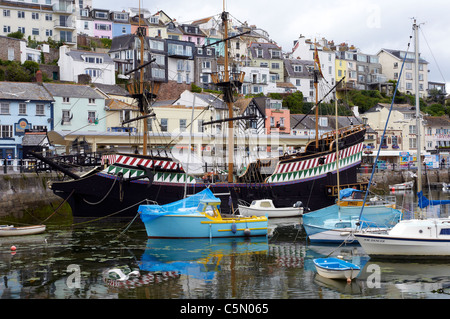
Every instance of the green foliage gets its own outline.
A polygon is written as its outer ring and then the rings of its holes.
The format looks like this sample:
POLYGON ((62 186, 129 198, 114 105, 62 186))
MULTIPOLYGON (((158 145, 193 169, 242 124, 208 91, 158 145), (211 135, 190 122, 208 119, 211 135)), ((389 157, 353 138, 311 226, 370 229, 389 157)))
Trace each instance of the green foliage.
POLYGON ((105 38, 101 38, 100 40, 104 48, 111 48, 112 43, 112 39, 105 38))
POLYGON ((446 109, 443 105, 438 103, 435 103, 431 105, 426 107, 423 109, 421 110, 432 116, 442 116, 446 114, 446 109))
POLYGON ((29 71, 20 65, 20 63, 16 61, 12 61, 12 63, 6 67, 5 76, 5 80, 7 81, 20 82, 29 82, 31 81, 32 77, 29 71))
POLYGON ((7 34, 7 38, 8 37, 19 39, 23 39, 24 35, 24 34, 19 31, 15 31, 17 32, 14 32, 7 34))
POLYGON ((23 66, 29 73, 34 75, 39 68, 39 64, 37 62, 31 61, 25 61, 23 64, 23 66))
POLYGON ((202 92, 202 88, 197 86, 196 85, 192 83, 191 86, 191 92, 197 93, 201 93, 202 92))
MULTIPOLYGON (((290 110, 291 114, 299 114, 306 113, 304 109, 303 95, 301 91, 297 91, 287 96, 283 99, 283 107, 287 107, 290 110)), ((281 94, 280 97, 281 99, 281 94)))

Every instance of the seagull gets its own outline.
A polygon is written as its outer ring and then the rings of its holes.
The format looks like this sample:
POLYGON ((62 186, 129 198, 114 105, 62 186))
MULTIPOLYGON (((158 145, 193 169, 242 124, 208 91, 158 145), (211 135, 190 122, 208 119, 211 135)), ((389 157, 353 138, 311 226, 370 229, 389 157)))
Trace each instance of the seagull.
POLYGON ((135 276, 139 276, 140 274, 140 272, 136 270, 131 272, 127 274, 125 274, 122 270, 118 268, 107 270, 106 273, 109 277, 110 274, 115 274, 119 276, 118 281, 124 281, 129 279, 129 277, 135 275, 135 276))

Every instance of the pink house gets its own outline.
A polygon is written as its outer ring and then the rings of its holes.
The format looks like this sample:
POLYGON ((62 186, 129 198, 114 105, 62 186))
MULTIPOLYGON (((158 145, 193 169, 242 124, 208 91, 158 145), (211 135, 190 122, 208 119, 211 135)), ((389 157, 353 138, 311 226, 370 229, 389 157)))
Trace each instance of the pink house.
POLYGON ((265 109, 266 117, 266 134, 276 133, 285 134, 290 134, 290 109, 285 109, 281 107, 281 101, 275 100, 271 100, 270 107, 265 109))
POLYGON ((93 9, 92 12, 92 16, 94 20, 93 23, 94 28, 93 33, 94 37, 103 38, 107 38, 112 39, 112 22, 109 18, 109 10, 99 9, 93 9))
POLYGON ((198 46, 203 46, 205 43, 205 39, 206 35, 203 32, 197 25, 183 24, 178 28, 183 32, 182 38, 181 40, 195 43, 198 46))

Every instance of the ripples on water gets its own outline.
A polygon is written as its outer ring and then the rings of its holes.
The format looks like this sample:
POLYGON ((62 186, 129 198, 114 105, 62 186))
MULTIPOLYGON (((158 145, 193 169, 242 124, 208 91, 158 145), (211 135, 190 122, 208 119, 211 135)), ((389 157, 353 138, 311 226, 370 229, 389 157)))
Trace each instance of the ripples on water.
MULTIPOLYGON (((403 298, 448 298, 450 293, 450 282, 448 264, 372 262, 359 246, 324 246, 308 244, 299 219, 270 220, 270 225, 276 228, 272 238, 171 240, 147 239, 144 227, 140 220, 136 219, 129 229, 121 235, 127 223, 114 223, 96 222, 83 227, 63 228, 48 227, 45 234, 26 237, 0 238, 0 298, 7 299, 229 299, 334 299, 347 298, 380 299, 403 298), (358 278, 350 284, 323 278, 316 274, 312 259, 329 255, 342 257, 361 266, 362 270, 358 278), (121 280, 118 274, 126 275, 137 269, 140 274, 121 280), (380 271, 379 281, 373 280, 374 268, 380 271), (18 248, 16 252, 9 251, 12 244, 18 248)), ((406 208, 410 205, 409 194, 399 194, 398 201, 406 208)), ((434 199, 448 199, 448 193, 438 193, 434 199)), ((448 216, 448 210, 439 214, 448 216)))

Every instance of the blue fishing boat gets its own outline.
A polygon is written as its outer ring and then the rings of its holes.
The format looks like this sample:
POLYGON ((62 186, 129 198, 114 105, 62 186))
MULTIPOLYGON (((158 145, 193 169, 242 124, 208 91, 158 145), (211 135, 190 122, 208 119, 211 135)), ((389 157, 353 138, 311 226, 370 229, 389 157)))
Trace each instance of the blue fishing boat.
POLYGON ((349 281, 357 277, 360 272, 360 267, 356 265, 338 258, 331 257, 327 258, 319 258, 313 260, 315 266, 318 274, 326 278, 333 279, 341 279, 349 281))
POLYGON ((260 216, 244 217, 236 215, 231 215, 228 217, 223 217, 220 211, 221 200, 215 197, 209 188, 205 190, 181 200, 164 205, 140 205, 138 211, 146 229, 149 238, 204 238, 266 236, 268 232, 268 220, 267 216, 260 216))

